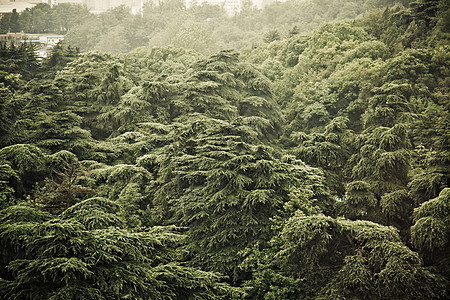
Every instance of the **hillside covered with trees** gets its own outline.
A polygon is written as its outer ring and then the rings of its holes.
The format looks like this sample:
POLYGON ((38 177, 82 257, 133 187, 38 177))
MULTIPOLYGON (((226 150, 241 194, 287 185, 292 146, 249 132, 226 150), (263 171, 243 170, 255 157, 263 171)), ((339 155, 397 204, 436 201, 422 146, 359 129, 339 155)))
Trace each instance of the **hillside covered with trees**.
POLYGON ((224 49, 240 49, 244 47, 250 47, 302 33, 307 33, 328 22, 333 22, 345 19, 353 19, 373 9, 384 8, 388 5, 407 5, 410 0, 290 0, 282 3, 271 0, 264 0, 267 4, 264 9, 258 9, 252 5, 250 0, 244 0, 242 11, 230 17, 222 7, 209 5, 185 7, 184 0, 166 0, 162 1, 147 1, 141 14, 132 14, 131 9, 125 6, 120 6, 101 14, 91 14, 86 7, 65 3, 52 6, 42 3, 21 13, 7 14, 0 19, 0 33, 19 32, 34 34, 53 33, 65 35, 66 43, 85 51, 101 51, 115 54, 128 52, 139 47, 151 48, 171 45, 178 48, 191 49, 205 55, 212 55, 224 49))
MULTIPOLYGON (((74 41, 83 28, 97 28, 91 24, 110 18, 86 15, 89 21, 68 31, 66 44, 59 44, 48 59, 38 62, 31 46, 0 43, 0 299, 448 299, 450 295, 450 22, 450 4, 444 0, 423 0, 386 7, 391 1, 329 1, 332 22, 323 14, 300 30, 293 27, 303 22, 288 5, 299 7, 301 3, 274 4, 264 11, 243 11, 234 22, 257 20, 283 7, 285 24, 259 26, 252 21, 258 42, 241 49, 237 44, 218 43, 204 51, 173 42, 156 46, 149 40, 162 37, 157 33, 120 53, 82 50, 106 50, 90 45, 82 48, 74 41), (358 18, 340 21, 338 3, 352 3, 358 18)), ((211 7, 198 7, 199 21, 218 9, 211 7)), ((178 10, 146 7, 164 15, 178 10)), ((171 18, 148 19, 164 22, 171 18)))

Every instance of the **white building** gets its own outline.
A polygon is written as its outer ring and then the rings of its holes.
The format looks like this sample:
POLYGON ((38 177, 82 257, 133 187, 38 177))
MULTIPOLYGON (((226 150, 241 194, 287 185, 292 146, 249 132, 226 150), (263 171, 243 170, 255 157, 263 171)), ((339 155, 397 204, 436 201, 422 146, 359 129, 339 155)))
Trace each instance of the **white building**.
MULTIPOLYGON (((202 4, 217 5, 223 7, 229 16, 232 16, 241 11, 245 0, 185 0, 186 8, 197 5, 201 6, 202 4)), ((276 1, 280 2, 284 2, 287 0, 250 0, 253 6, 259 9, 263 9, 267 5, 276 1)))
POLYGON ((46 58, 51 54, 52 50, 56 45, 56 44, 64 39, 64 35, 41 35, 43 36, 39 36, 39 38, 38 42, 40 46, 38 47, 40 48, 35 51, 39 58, 46 58))
POLYGON ((71 4, 84 5, 84 4, 83 0, 47 0, 45 2, 52 6, 54 6, 60 4, 66 3, 71 4))
MULTIPOLYGON (((132 13, 135 14, 140 13, 144 4, 151 1, 156 1, 152 0, 83 0, 83 4, 85 4, 90 11, 95 14, 106 12, 107 10, 115 8, 121 5, 124 5, 131 8, 132 13)), ((65 1, 63 0, 56 0, 59 1, 65 1)))
POLYGON ((193 6, 200 6, 204 4, 215 5, 223 7, 227 14, 231 16, 234 15, 239 12, 242 8, 242 6, 243 0, 185 0, 186 9, 187 8, 189 8, 193 6))
POLYGON ((39 39, 40 43, 46 45, 46 46, 51 45, 55 45, 57 44, 64 39, 64 35, 42 35, 44 36, 39 36, 39 39))
POLYGON ((30 34, 26 35, 22 33, 22 39, 17 42, 23 42, 30 43, 34 44, 36 48, 35 52, 39 59, 47 58, 51 53, 54 48, 58 43, 64 39, 64 35, 46 35, 30 34))

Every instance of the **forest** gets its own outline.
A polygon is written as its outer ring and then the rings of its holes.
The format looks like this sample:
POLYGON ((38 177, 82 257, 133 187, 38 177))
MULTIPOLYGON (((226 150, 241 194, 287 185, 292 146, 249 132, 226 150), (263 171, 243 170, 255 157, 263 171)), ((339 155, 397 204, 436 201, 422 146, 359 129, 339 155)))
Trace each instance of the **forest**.
MULTIPOLYGON (((84 17, 55 19, 35 32, 65 33, 67 38, 56 46, 48 59, 38 60, 32 44, 0 44, 0 299, 266 299, 450 299, 450 1, 443 0, 391 1, 332 0, 274 3, 261 10, 248 7, 231 19, 219 8, 207 5, 184 10, 177 1, 169 0, 156 7, 146 6, 143 16, 131 14, 124 6, 95 16, 82 7, 37 5, 31 10, 48 9, 50 15, 68 12, 69 7, 84 17)), ((0 28, 26 26, 31 34, 36 23, 25 20, 32 10, 2 19, 0 28)))

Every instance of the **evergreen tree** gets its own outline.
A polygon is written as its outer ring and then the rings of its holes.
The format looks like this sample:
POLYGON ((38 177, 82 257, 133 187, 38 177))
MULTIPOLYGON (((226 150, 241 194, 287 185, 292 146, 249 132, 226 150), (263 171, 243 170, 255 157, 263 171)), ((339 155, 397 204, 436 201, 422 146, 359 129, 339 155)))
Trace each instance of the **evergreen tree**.
MULTIPOLYGON (((46 156, 42 151, 42 150, 35 146, 27 144, 17 144, 5 147, 0 150, 0 162, 8 166, 15 172, 20 180, 19 182, 11 182, 15 191, 18 195, 23 196, 31 192, 34 184, 47 174, 48 170, 45 168, 46 156)), ((6 170, 10 169, 7 166, 6 170)))
POLYGON ((10 28, 10 21, 11 13, 7 13, 3 14, 2 18, 0 18, 0 34, 5 34, 9 32, 10 28))
POLYGON ((19 21, 19 14, 18 14, 16 9, 13 9, 9 19, 9 28, 12 33, 17 33, 21 31, 21 27, 19 21))
POLYGON ((140 45, 179 43, 208 54, 219 49, 253 45, 241 52, 226 50, 205 58, 194 51, 170 47, 140 48, 122 56, 90 51, 80 54, 78 50, 58 44, 49 59, 38 62, 30 45, 0 43, 0 299, 249 299, 447 299, 449 295, 448 211, 449 153, 449 106, 448 1, 416 0, 409 9, 398 5, 386 8, 392 1, 316 1, 275 3, 260 11, 245 4, 244 10, 233 18, 225 18, 223 10, 209 6, 182 9, 178 0, 157 6, 148 5, 141 17, 123 7, 95 16, 78 7, 40 5, 19 15, 19 24, 25 30, 64 32, 68 27, 67 41, 81 31, 83 49, 105 48, 107 36, 123 40, 121 51, 140 45), (382 7, 357 19, 318 26, 324 21, 356 16, 371 7, 382 7), (279 32, 276 42, 261 42, 270 30, 279 32), (198 41, 218 39, 208 47, 199 48, 198 41), (62 17, 71 12, 79 13, 79 20, 62 17), (295 25, 297 30, 282 38, 295 25))
POLYGON ((268 248, 251 252, 245 262, 245 266, 252 266, 257 270, 253 279, 248 283, 252 289, 250 295, 255 298, 274 299, 346 298, 389 299, 396 298, 433 299, 446 299, 447 293, 444 287, 446 282, 442 277, 434 274, 424 267, 418 255, 402 243, 396 229, 365 221, 351 221, 343 219, 334 219, 320 215, 306 216, 300 212, 286 222, 279 233, 273 240, 268 248))
MULTIPOLYGON (((241 279, 237 266, 240 262, 239 251, 259 241, 268 241, 271 236, 272 217, 282 214, 284 205, 293 205, 297 207, 309 201, 325 211, 330 209, 331 203, 319 172, 292 158, 280 157, 275 150, 269 147, 252 143, 256 135, 250 131, 247 125, 194 116, 180 134, 181 139, 169 145, 162 157, 154 158, 152 169, 157 175, 152 213, 158 222, 186 226, 188 240, 187 249, 191 252, 190 259, 192 264, 210 270, 223 272, 237 280, 241 279)), ((146 165, 153 161, 151 157, 142 158, 138 162, 146 165)))
POLYGON ((58 218, 52 218, 48 215, 25 206, 14 206, 1 211, 2 225, 0 229, 1 247, 9 251, 2 251, 0 288, 2 292, 2 299, 72 299, 151 298, 159 299, 168 298, 179 298, 192 299, 197 298, 218 299, 243 294, 240 290, 223 283, 218 275, 191 268, 184 267, 174 262, 177 256, 176 249, 181 237, 173 228, 154 228, 147 231, 133 232, 120 228, 123 223, 115 214, 120 208, 117 204, 102 198, 91 198, 79 203, 67 210, 58 218))
POLYGON ((431 265, 435 267, 446 277, 447 281, 450 280, 450 276, 449 261, 450 257, 449 250, 449 217, 450 189, 446 188, 441 191, 438 197, 426 201, 414 210, 414 216, 415 224, 411 227, 412 237, 412 243, 419 251, 422 254, 427 265, 431 265))

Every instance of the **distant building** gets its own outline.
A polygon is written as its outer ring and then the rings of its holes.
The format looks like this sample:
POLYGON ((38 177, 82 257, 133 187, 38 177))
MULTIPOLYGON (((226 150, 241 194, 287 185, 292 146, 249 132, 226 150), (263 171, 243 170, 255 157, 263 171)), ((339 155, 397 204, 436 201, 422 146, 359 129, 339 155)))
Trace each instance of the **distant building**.
POLYGON ((36 50, 35 52, 37 56, 37 58, 39 61, 50 56, 51 50, 52 49, 38 49, 40 50, 36 50))
POLYGON ((86 1, 80 0, 46 0, 48 1, 42 0, 44 1, 50 5, 52 6, 65 3, 72 4, 84 5, 84 2, 86 1))
POLYGON ((16 42, 23 43, 31 43, 35 45, 36 49, 35 53, 36 53, 39 59, 46 58, 49 56, 52 50, 58 43, 64 39, 64 35, 50 35, 28 34, 23 34, 22 32, 20 40, 16 40, 16 42))
POLYGON ((185 0, 186 9, 187 8, 189 8, 193 6, 200 6, 204 4, 214 5, 223 7, 227 14, 231 16, 234 15, 239 12, 242 8, 243 0, 185 0))
POLYGON ((43 36, 39 36, 39 42, 47 46, 50 45, 55 45, 64 39, 64 35, 41 35, 43 36))
POLYGON ((39 59, 40 58, 46 58, 50 55, 52 50, 58 43, 64 39, 64 35, 42 35, 40 36, 39 37, 39 42, 38 49, 35 51, 39 59))
MULTIPOLYGON (((99 13, 106 12, 107 10, 115 8, 119 6, 124 5, 131 8, 133 14, 141 13, 142 7, 145 3, 155 0, 83 0, 83 4, 93 13, 97 14, 99 13)), ((56 1, 62 1, 58 0, 56 1)))
MULTIPOLYGON (((150 3, 154 6, 158 6, 166 0, 82 0, 84 5, 93 13, 101 13, 119 6, 124 5, 131 8, 133 14, 141 13, 143 5, 150 3)), ((229 16, 232 16, 241 11, 244 3, 247 0, 184 0, 186 8, 197 5, 207 4, 212 5, 222 6, 229 16)), ((277 1, 276 0, 249 0, 253 5, 259 9, 263 8, 267 4, 277 1)), ((78 1, 76 0, 49 0, 52 1, 58 1, 59 4, 62 1, 78 1)), ((278 1, 283 2, 287 0, 278 0, 278 1)))
POLYGON ((28 8, 30 9, 36 5, 36 3, 26 2, 12 2, 8 1, 0 0, 0 17, 5 14, 10 13, 12 13, 14 9, 15 9, 17 13, 20 13, 24 11, 28 8))
MULTIPOLYGON (((215 5, 223 7, 229 16, 232 16, 241 11, 244 4, 245 0, 185 0, 186 9, 192 6, 199 5, 199 6, 204 4, 215 5)), ((287 0, 250 0, 251 4, 258 9, 262 9, 267 5, 274 2, 284 2, 287 0)))
MULTIPOLYGON (((0 0, 0 19, 2 14, 11 13, 15 9, 19 13, 28 8, 31 8, 40 3, 46 3, 52 6, 59 4, 65 3, 85 5, 91 12, 96 14, 106 12, 106 11, 117 7, 123 5, 130 7, 133 14, 142 13, 142 9, 145 4, 150 3, 154 6, 159 6, 160 3, 166 0, 0 0)), ((184 0, 186 8, 197 5, 207 4, 212 5, 222 6, 229 16, 232 16, 241 11, 243 6, 244 2, 248 0, 184 0)), ((249 0, 255 7, 260 9, 269 4, 276 1, 283 2, 287 0, 249 0)))

